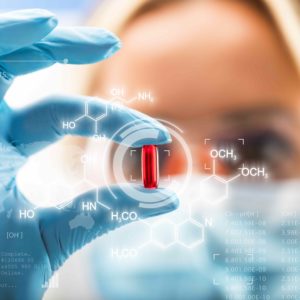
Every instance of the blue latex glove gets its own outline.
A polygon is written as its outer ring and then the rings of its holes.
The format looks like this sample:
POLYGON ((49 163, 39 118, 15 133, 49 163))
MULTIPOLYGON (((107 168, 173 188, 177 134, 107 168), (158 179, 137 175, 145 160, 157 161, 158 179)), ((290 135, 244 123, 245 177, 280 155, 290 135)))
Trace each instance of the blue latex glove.
MULTIPOLYGON (((120 42, 115 36, 105 30, 94 28, 56 28, 57 20, 51 13, 41 10, 25 10, 0 15, 0 124, 0 276, 0 299, 40 299, 45 291, 45 284, 56 270, 63 264, 70 255, 97 237, 124 224, 126 222, 111 222, 110 211, 106 209, 98 209, 90 214, 95 224, 87 228, 81 226, 73 228, 69 224, 81 211, 82 200, 92 197, 97 193, 99 198, 114 211, 136 211, 141 219, 175 210, 178 204, 178 199, 172 192, 158 189, 154 191, 141 189, 144 193, 153 193, 154 200, 163 194, 170 197, 169 203, 160 207, 148 209, 139 206, 139 202, 131 198, 118 186, 111 187, 117 198, 112 197, 107 188, 88 192, 78 197, 66 209, 46 208, 36 209, 34 219, 20 219, 20 211, 33 209, 33 206, 16 187, 15 177, 19 169, 26 161, 29 156, 62 138, 68 132, 62 129, 61 120, 72 120, 82 113, 84 101, 91 100, 87 97, 70 97, 58 96, 45 99, 36 105, 19 110, 12 110, 3 99, 6 91, 12 83, 14 77, 47 67, 57 62, 77 64, 94 63, 110 56, 120 48, 120 42)), ((110 113, 102 122, 101 133, 110 138, 119 127, 132 121, 150 126, 158 130, 159 134, 154 138, 145 138, 142 144, 162 144, 170 142, 170 136, 166 129, 156 121, 142 114, 129 109, 124 108, 110 113)), ((87 137, 93 135, 93 127, 86 124, 73 130, 73 134, 87 137)), ((105 111, 107 105, 100 101, 90 101, 90 110, 100 113, 105 111)), ((115 143, 122 141, 114 139, 115 143)))

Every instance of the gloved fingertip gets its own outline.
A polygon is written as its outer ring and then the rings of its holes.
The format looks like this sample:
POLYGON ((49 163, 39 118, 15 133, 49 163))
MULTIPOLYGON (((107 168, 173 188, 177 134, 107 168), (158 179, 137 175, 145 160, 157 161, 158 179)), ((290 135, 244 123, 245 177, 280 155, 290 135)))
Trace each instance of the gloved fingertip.
POLYGON ((89 64, 98 62, 110 57, 121 48, 121 43, 119 38, 114 34, 107 30, 101 28, 84 26, 78 27, 59 27, 59 26, 53 30, 53 32, 37 43, 38 49, 46 52, 51 55, 52 58, 58 62, 62 62, 70 64, 89 64))
MULTIPOLYGON (((160 131, 157 139, 156 140, 156 145, 162 145, 167 144, 172 142, 172 139, 170 133, 164 129, 160 131)), ((148 144, 152 144, 154 143, 150 143, 148 144)), ((145 143, 144 145, 146 145, 145 143)))
MULTIPOLYGON (((94 47, 96 56, 98 56, 97 59, 99 61, 103 59, 107 59, 114 55, 115 53, 121 49, 122 45, 122 44, 119 38, 113 33, 105 29, 99 28, 84 28, 87 36, 90 35, 91 39, 90 40, 90 44, 94 44, 96 46, 95 49, 94 47)), ((92 50, 91 53, 92 55, 92 50)))
POLYGON ((158 208, 148 209, 139 215, 140 219, 144 219, 161 215, 169 213, 176 210, 179 206, 179 200, 177 199, 162 207, 158 208))
POLYGON ((58 25, 58 19, 54 16, 48 19, 48 21, 49 27, 54 28, 58 25))
POLYGON ((110 31, 102 28, 94 28, 92 27, 87 30, 91 30, 91 29, 95 30, 96 35, 100 38, 100 43, 104 43, 103 42, 108 45, 112 45, 119 44, 121 47, 121 41, 119 37, 117 35, 110 31))
POLYGON ((57 26, 58 22, 58 20, 55 15, 51 12, 47 10, 43 9, 32 9, 34 10, 30 10, 30 19, 40 25, 45 24, 52 28, 54 28, 57 26))
POLYGON ((112 45, 106 53, 104 57, 104 59, 107 59, 114 55, 115 53, 121 49, 122 45, 123 44, 119 41, 112 45))
POLYGON ((148 194, 153 194, 153 199, 157 199, 160 201, 154 202, 140 202, 139 206, 140 210, 140 215, 139 215, 141 219, 146 218, 157 216, 171 212, 175 210, 179 207, 179 199, 176 193, 170 190, 165 189, 161 188, 155 189, 148 189, 141 187, 138 189, 148 194))
MULTIPOLYGON (((154 136, 147 135, 147 131, 145 131, 142 129, 140 134, 141 136, 139 139, 134 142, 129 144, 128 146, 137 148, 141 147, 145 145, 163 145, 168 144, 172 142, 172 139, 170 134, 164 126, 157 122, 157 123, 151 125, 153 130, 157 132, 158 133, 154 136)), ((148 122, 147 125, 149 125, 148 122)))

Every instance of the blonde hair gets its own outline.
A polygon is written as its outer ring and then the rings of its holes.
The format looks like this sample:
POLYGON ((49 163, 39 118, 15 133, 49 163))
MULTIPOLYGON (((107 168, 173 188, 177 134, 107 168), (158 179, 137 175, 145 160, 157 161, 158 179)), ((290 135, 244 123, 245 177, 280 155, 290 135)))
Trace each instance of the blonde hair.
POLYGON ((292 59, 296 66, 299 75, 300 73, 300 0, 260 0, 265 3, 276 25, 278 30, 288 49, 292 59))
MULTIPOLYGON (((244 1, 254 6, 266 16, 272 23, 275 29, 279 35, 288 52, 296 71, 300 74, 300 0, 236 0, 239 1, 244 1)), ((103 27, 121 36, 123 31, 131 20, 143 13, 169 3, 188 1, 186 0, 103 0, 99 6, 94 11, 87 24, 89 26, 103 27)), ((71 92, 81 94, 94 96, 102 76, 105 76, 101 70, 101 65, 97 64, 95 65, 81 66, 80 71, 76 72, 72 67, 70 74, 72 85, 71 92)), ((205 1, 203 0, 192 0, 195 1, 205 1)))
MULTIPOLYGON (((280 35, 300 76, 300 0, 243 0, 251 4, 253 4, 259 7, 272 22, 280 35)), ((148 11, 164 4, 178 2, 184 0, 106 0, 95 10, 87 25, 103 27, 119 35, 121 35, 127 24, 133 19, 144 12, 148 11)), ((94 66, 88 68, 90 72, 85 88, 85 92, 92 93, 93 89, 93 82, 95 79, 94 66)))

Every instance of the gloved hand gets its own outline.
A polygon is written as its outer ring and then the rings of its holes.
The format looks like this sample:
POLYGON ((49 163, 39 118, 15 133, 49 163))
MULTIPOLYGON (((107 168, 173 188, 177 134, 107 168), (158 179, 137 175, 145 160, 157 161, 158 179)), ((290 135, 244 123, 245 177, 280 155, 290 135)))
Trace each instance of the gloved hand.
MULTIPOLYGON (((45 291, 47 282, 51 276, 66 260, 70 255, 97 237, 126 223, 122 222, 112 222, 110 217, 111 211, 101 207, 89 214, 93 221, 92 226, 70 226, 70 222, 81 212, 81 202, 97 193, 100 200, 115 211, 135 211, 141 219, 175 210, 178 204, 178 199, 172 192, 164 190, 149 190, 139 189, 144 193, 152 193, 154 200, 163 194, 169 196, 169 200, 165 205, 154 208, 147 208, 140 206, 138 201, 132 198, 119 186, 111 186, 116 198, 105 188, 88 192, 76 198, 71 204, 63 209, 49 208, 34 209, 34 207, 17 188, 15 178, 19 169, 31 155, 60 139, 69 132, 62 128, 61 120, 74 120, 81 114, 85 100, 92 100, 87 97, 66 97, 62 96, 50 97, 33 106, 14 111, 2 98, 16 76, 28 73, 50 66, 57 62, 76 64, 93 63, 109 57, 120 48, 120 42, 115 36, 105 30, 94 28, 55 28, 58 20, 50 13, 43 10, 24 10, 0 15, 0 125, 0 299, 40 299, 45 291), (23 218, 19 216, 31 210, 35 211, 33 218, 23 218)), ((170 142, 170 136, 165 128, 156 121, 142 114, 129 109, 125 108, 111 112, 102 122, 101 133, 117 142, 123 142, 112 136, 119 127, 132 121, 155 128, 159 134, 155 137, 145 137, 142 144, 162 144, 170 142)), ((86 124, 73 129, 72 134, 88 137, 94 134, 93 127, 86 124)), ((98 113, 106 111, 106 103, 97 100, 90 101, 90 109, 98 113)))

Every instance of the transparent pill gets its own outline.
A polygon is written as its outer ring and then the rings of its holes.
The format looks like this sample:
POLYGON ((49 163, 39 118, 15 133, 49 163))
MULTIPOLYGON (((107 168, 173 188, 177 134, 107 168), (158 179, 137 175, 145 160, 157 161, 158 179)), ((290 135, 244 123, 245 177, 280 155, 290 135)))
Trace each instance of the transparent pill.
POLYGON ((156 145, 145 145, 142 147, 141 156, 142 178, 143 182, 145 188, 148 188, 153 189, 158 187, 159 174, 158 161, 158 150, 156 145))

